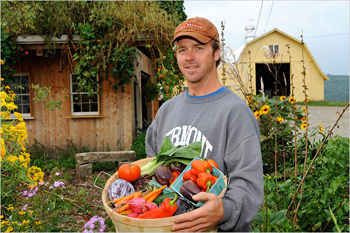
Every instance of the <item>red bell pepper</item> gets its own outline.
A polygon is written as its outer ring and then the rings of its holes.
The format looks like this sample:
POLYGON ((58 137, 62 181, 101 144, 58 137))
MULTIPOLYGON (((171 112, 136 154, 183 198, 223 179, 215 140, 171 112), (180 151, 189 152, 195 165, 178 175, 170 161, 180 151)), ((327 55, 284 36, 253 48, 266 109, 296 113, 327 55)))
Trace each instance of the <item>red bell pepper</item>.
POLYGON ((194 160, 191 164, 191 165, 193 169, 193 173, 198 176, 201 173, 211 173, 213 169, 210 163, 206 161, 202 160, 194 160))
POLYGON ((174 181, 180 176, 181 172, 177 171, 174 171, 172 172, 173 180, 174 181))
POLYGON ((177 198, 177 197, 176 193, 175 196, 173 200, 169 199, 171 198, 166 198, 158 208, 152 209, 148 211, 143 214, 138 216, 137 218, 144 219, 152 219, 161 218, 170 217, 175 214, 175 213, 177 209, 177 205, 175 202, 177 198))
POLYGON ((192 180, 190 181, 196 182, 197 178, 197 174, 196 176, 193 172, 193 169, 189 169, 191 170, 186 171, 183 176, 183 182, 187 181, 188 180, 192 180))
POLYGON ((201 173, 198 175, 197 184, 198 186, 203 189, 207 191, 205 192, 208 192, 211 186, 215 183, 216 179, 215 180, 214 176, 209 173, 201 173))
POLYGON ((177 171, 173 171, 172 174, 173 180, 171 184, 168 186, 171 187, 172 185, 181 174, 181 172, 177 171))

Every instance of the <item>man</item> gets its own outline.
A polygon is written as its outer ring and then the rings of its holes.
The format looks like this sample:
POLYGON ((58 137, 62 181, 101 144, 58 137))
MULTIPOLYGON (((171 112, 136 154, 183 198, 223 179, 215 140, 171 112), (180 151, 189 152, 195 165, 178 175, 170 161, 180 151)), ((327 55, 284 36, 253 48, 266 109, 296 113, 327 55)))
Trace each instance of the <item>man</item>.
POLYGON ((251 110, 239 97, 220 83, 216 69, 220 60, 219 34, 215 26, 207 19, 196 17, 183 22, 175 29, 173 42, 179 67, 187 81, 188 87, 187 91, 171 99, 162 105, 147 132, 146 141, 146 151, 149 156, 155 156, 159 153, 164 136, 169 136, 175 146, 179 145, 184 146, 196 141, 202 141, 202 152, 201 157, 211 159, 217 162, 219 168, 228 178, 227 190, 222 199, 213 194, 202 192, 194 196, 193 199, 206 201, 202 207, 188 213, 176 217, 171 231, 204 231, 209 228, 218 225, 220 231, 251 231, 251 222, 261 206, 263 199, 263 186, 262 165, 258 124, 251 110))

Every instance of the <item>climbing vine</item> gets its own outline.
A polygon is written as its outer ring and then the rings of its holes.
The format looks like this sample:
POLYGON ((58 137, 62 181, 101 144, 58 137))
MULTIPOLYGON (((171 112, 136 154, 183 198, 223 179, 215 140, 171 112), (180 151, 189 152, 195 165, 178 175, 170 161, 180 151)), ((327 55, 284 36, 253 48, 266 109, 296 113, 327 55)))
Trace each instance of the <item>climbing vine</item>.
POLYGON ((3 30, 2 28, 1 33, 1 77, 4 78, 4 83, 8 83, 10 78, 16 71, 16 69, 12 66, 19 60, 20 56, 25 54, 26 51, 23 51, 23 49, 15 43, 15 39, 12 35, 9 30, 3 30))
MULTIPOLYGON (((155 63, 155 70, 160 67, 163 76, 157 72, 157 88, 150 88, 149 91, 156 92, 151 95, 162 95, 166 87, 170 85, 177 85, 180 83, 172 81, 177 74, 173 61, 173 55, 170 51, 171 41, 174 30, 178 23, 186 18, 182 1, 99 1, 22 1, 18 2, 8 1, 1 1, 2 27, 6 30, 11 28, 12 37, 30 35, 39 35, 46 38, 48 51, 55 54, 57 47, 50 38, 65 35, 69 35, 65 45, 61 46, 64 62, 77 76, 81 90, 92 92, 98 90, 103 91, 100 84, 104 79, 113 80, 109 82, 115 91, 124 91, 125 85, 131 82, 134 78, 134 71, 137 55, 136 47, 141 46, 147 49, 152 59, 158 59, 155 63), (73 43, 73 35, 79 35, 79 43, 73 43)), ((171 96, 168 90, 163 96, 171 96)), ((170 91, 177 89, 171 86, 170 91)))

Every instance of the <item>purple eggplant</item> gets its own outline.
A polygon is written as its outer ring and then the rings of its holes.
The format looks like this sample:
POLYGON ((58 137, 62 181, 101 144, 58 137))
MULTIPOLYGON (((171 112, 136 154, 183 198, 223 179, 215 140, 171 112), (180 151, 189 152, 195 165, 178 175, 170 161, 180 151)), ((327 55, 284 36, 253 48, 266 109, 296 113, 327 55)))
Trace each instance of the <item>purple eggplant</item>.
POLYGON ((171 172, 178 171, 181 173, 186 167, 187 166, 179 162, 172 162, 174 163, 170 163, 169 168, 171 171, 171 172))
POLYGON ((192 198, 192 196, 197 194, 197 193, 201 192, 201 190, 199 186, 194 182, 190 180, 188 180, 184 182, 180 188, 180 193, 186 198, 194 203, 197 203, 197 201, 194 201, 192 198))
POLYGON ((160 166, 156 168, 155 173, 156 178, 158 183, 162 185, 166 185, 171 183, 173 180, 172 172, 170 171, 169 167, 165 166, 160 166))

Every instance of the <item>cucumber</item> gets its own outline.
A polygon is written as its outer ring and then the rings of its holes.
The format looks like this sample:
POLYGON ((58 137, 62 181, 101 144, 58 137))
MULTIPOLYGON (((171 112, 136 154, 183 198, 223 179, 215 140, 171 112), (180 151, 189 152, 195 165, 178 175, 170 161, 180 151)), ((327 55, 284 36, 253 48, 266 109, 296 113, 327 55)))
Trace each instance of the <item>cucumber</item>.
POLYGON ((175 196, 176 192, 170 192, 170 193, 159 195, 153 202, 159 206, 163 201, 167 198, 173 199, 175 196))

